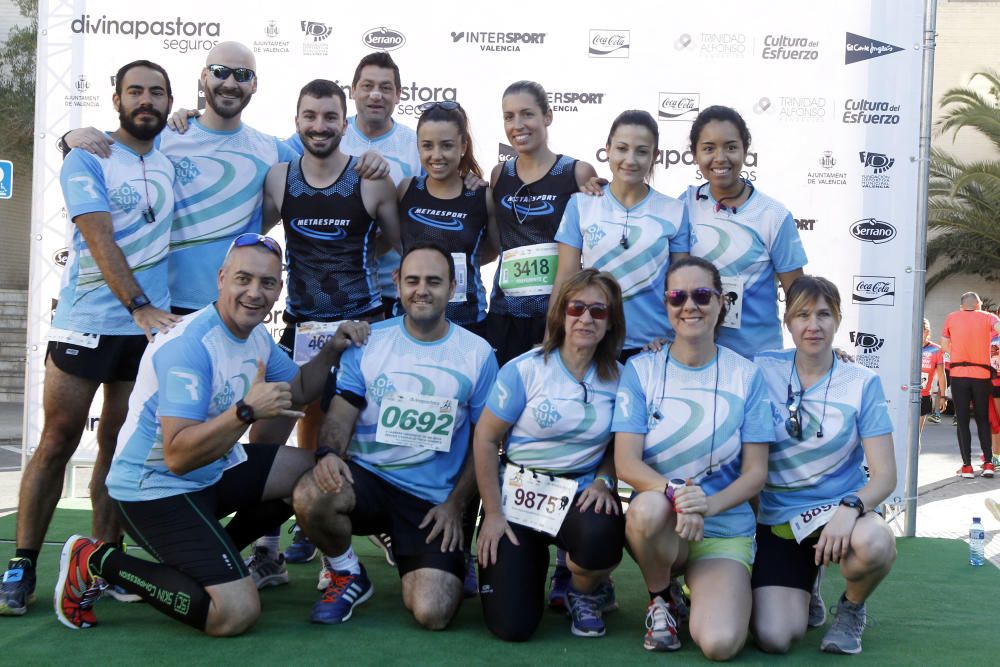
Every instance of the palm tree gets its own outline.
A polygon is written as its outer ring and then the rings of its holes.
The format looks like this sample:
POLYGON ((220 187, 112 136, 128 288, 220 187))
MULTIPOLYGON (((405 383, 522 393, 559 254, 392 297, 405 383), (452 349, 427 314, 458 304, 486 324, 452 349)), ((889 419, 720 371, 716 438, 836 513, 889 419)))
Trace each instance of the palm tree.
MULTIPOLYGON (((927 278, 926 288, 927 293, 947 277, 963 274, 977 275, 991 281, 1000 281, 1000 159, 966 162, 938 149, 931 151, 928 220, 929 230, 936 232, 927 245, 927 265, 931 266, 938 259, 945 261, 943 267, 927 278)), ((937 123, 938 132, 943 134, 965 128, 975 129, 992 143, 1000 158, 1000 74, 995 69, 975 73, 970 79, 970 84, 980 77, 988 84, 988 94, 982 94, 971 88, 953 88, 943 94, 940 101, 944 113, 937 123)))

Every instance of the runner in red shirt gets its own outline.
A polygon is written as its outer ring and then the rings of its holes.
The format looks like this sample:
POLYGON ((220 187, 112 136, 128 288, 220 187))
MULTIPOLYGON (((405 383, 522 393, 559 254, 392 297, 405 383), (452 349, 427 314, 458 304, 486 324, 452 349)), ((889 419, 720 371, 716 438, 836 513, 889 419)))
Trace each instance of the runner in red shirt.
POLYGON ((990 344, 993 337, 1000 332, 1000 319, 994 314, 981 311, 982 301, 974 291, 962 294, 960 310, 950 313, 945 321, 942 333, 942 350, 951 355, 951 386, 957 421, 957 435, 963 465, 958 474, 965 478, 975 477, 971 462, 970 402, 974 404, 977 432, 984 459, 982 470, 983 476, 992 477, 995 473, 995 466, 992 462, 992 453, 989 418, 989 408, 991 404, 993 368, 990 363, 990 344))

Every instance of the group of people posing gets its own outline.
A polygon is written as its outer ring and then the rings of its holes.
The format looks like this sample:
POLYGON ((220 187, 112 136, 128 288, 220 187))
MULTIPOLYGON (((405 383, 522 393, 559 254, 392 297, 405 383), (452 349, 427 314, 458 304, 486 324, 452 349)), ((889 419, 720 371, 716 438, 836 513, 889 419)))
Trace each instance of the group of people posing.
POLYGON ((782 653, 826 616, 818 588, 823 566, 838 564, 847 585, 820 648, 839 653, 860 652, 866 601, 894 563, 895 539, 876 509, 896 486, 891 425, 879 378, 836 354, 832 343, 843 314, 836 285, 803 272, 807 260, 791 213, 740 175, 752 137, 742 117, 728 106, 706 107, 692 124, 689 143, 705 182, 673 198, 651 187, 659 127, 646 111, 624 111, 612 124, 606 141, 611 181, 598 179, 593 166, 550 149, 546 130, 554 120, 542 85, 514 82, 501 95, 504 129, 517 156, 484 173, 474 157, 468 118, 459 102, 426 103, 414 132, 391 118, 400 97, 400 71, 385 52, 362 58, 353 80, 354 117, 339 85, 320 79, 304 85, 296 105, 296 135, 284 142, 242 125, 239 115, 258 87, 253 53, 229 41, 210 51, 201 76, 208 107, 200 117, 174 113, 167 72, 145 60, 120 69, 114 101, 122 123, 117 131, 72 130, 62 180, 74 238, 46 362, 45 431, 22 481, 16 555, 3 578, 0 614, 24 614, 34 594, 39 549, 91 399, 102 383, 106 394, 93 483, 94 537, 72 536, 63 549, 54 605, 59 621, 74 629, 95 625, 94 602, 103 595, 138 596, 163 613, 212 635, 241 634, 260 614, 259 588, 288 580, 276 529, 295 513, 298 533, 288 555, 299 561, 324 554, 314 622, 343 623, 374 591, 351 545, 352 535, 373 535, 400 572, 403 603, 422 627, 443 630, 457 613, 470 577, 491 633, 507 641, 528 641, 542 620, 551 544, 559 549, 552 601, 567 609, 574 636, 603 636, 603 614, 617 607, 612 573, 628 547, 649 591, 644 648, 676 651, 682 622, 707 658, 729 659, 753 636, 763 651, 782 653), (285 333, 276 344, 262 324, 286 284, 285 333), (796 347, 783 351, 777 283, 785 293, 784 322, 796 347), (122 529, 156 561, 137 559, 122 548, 122 529), (489 301, 479 268, 500 257, 489 301), (281 221, 287 248, 262 234, 281 221), (298 421, 298 448, 282 446, 298 421), (239 553, 253 542, 253 557, 245 563, 239 553))

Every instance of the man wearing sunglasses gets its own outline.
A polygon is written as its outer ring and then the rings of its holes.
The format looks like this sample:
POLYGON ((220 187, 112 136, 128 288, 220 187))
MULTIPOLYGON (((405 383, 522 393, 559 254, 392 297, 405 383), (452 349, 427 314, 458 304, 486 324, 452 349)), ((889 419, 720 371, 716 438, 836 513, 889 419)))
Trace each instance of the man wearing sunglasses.
POLYGON ((166 285, 168 244, 173 214, 173 171, 167 158, 152 147, 172 104, 171 84, 163 67, 142 59, 123 66, 117 74, 113 103, 121 121, 109 159, 99 160, 81 150, 72 152, 62 166, 61 183, 72 230, 72 242, 47 347, 43 396, 44 426, 38 447, 28 463, 21 482, 15 554, 0 586, 0 615, 23 615, 35 594, 35 566, 47 528, 61 492, 65 466, 80 441, 94 395, 103 384, 103 408, 97 434, 98 452, 92 476, 93 530, 103 540, 116 541, 121 536, 104 484, 136 375, 139 358, 156 331, 168 331, 178 318, 170 314, 166 285))
POLYGON ((248 232, 235 238, 217 275, 218 301, 185 318, 173 330, 160 334, 142 357, 119 452, 108 477, 109 492, 129 534, 157 563, 127 555, 115 545, 73 535, 63 548, 55 601, 58 619, 72 629, 89 628, 97 622, 92 607, 100 578, 140 596, 158 611, 213 636, 241 634, 253 624, 261 612, 257 588, 239 553, 254 537, 284 522, 293 512, 288 500, 296 480, 314 464, 313 453, 276 444, 239 444, 250 425, 259 419, 301 415, 297 408, 318 396, 330 371, 346 348, 367 342, 368 324, 345 322, 312 360, 300 368, 279 350, 262 322, 281 292, 281 248, 273 239, 248 232), (235 512, 224 528, 219 519, 235 512))
MULTIPOLYGON (((241 115, 257 90, 256 61, 251 49, 237 42, 222 42, 210 51, 200 75, 200 83, 205 95, 206 108, 201 117, 191 122, 184 133, 170 129, 159 134, 157 146, 171 160, 176 176, 174 192, 178 207, 171 236, 169 267, 169 287, 173 312, 186 314, 212 303, 217 295, 215 275, 232 240, 241 233, 262 231, 263 184, 269 168, 275 164, 297 158, 296 154, 277 138, 258 131, 242 123, 241 115)), ((63 142, 66 147, 79 147, 103 157, 107 156, 110 143, 102 133, 91 127, 67 133, 63 142)))

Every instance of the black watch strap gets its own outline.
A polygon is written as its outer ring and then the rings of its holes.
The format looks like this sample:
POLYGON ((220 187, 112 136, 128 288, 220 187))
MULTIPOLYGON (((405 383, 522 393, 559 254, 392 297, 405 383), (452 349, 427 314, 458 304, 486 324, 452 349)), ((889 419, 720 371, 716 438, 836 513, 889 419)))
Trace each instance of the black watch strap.
POLYGON ((129 313, 133 315, 136 310, 149 305, 152 304, 150 300, 144 293, 132 298, 126 307, 129 313))
POLYGON ((256 420, 252 406, 248 405, 242 399, 237 401, 236 406, 236 415, 239 420, 246 424, 253 424, 256 420))
POLYGON ((839 504, 843 506, 849 507, 857 510, 860 518, 865 512, 865 507, 863 502, 856 494, 849 494, 841 499, 839 504))

